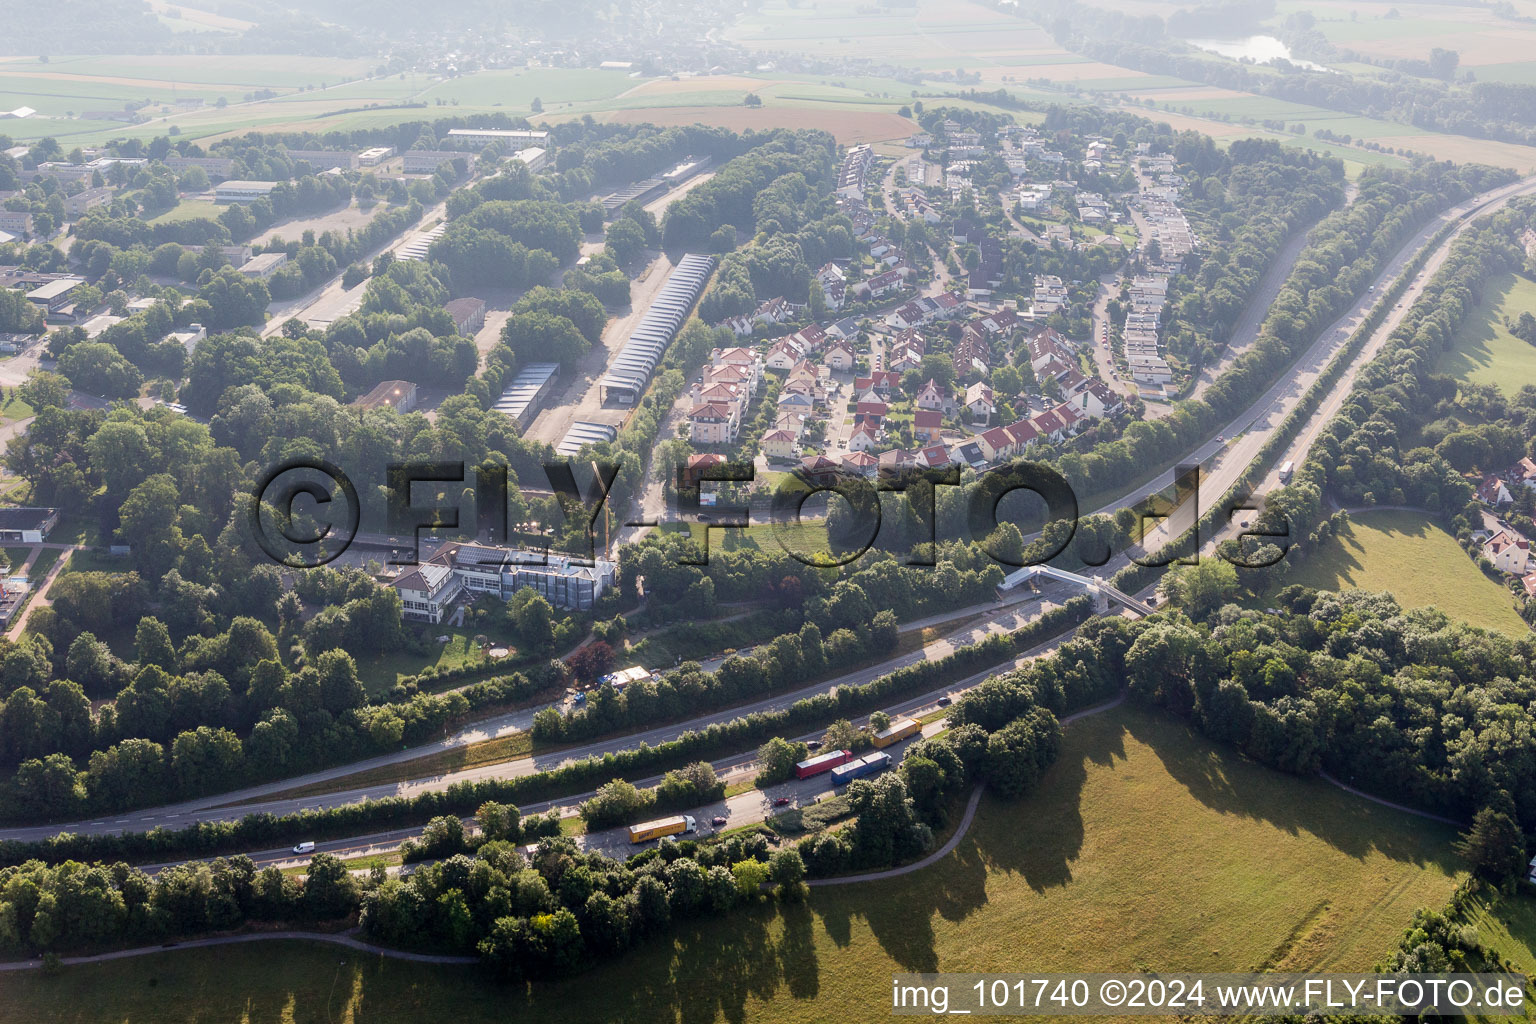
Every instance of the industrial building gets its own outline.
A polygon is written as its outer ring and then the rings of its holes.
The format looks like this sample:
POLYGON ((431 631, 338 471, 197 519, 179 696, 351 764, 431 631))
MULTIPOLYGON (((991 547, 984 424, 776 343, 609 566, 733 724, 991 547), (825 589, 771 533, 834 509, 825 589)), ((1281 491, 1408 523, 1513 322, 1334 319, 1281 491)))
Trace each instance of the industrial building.
POLYGON ((215 203, 249 203, 269 196, 279 183, 270 181, 229 180, 217 185, 215 189, 215 203))
POLYGON ((638 401, 656 367, 702 293, 716 264, 715 256, 699 254, 684 254, 630 337, 621 349, 600 384, 602 401, 630 405, 638 401))
POLYGON ((560 367, 558 363, 535 363, 522 368, 514 379, 506 388, 492 408, 511 418, 520 429, 526 429, 535 416, 544 400, 552 391, 559 374, 560 367))
POLYGON ((613 441, 617 438, 618 429, 616 425, 587 421, 575 421, 556 447, 557 453, 568 458, 576 457, 586 445, 613 441))
POLYGON ((476 153, 487 146, 495 146, 507 154, 531 147, 549 148, 550 143, 549 132, 541 130, 474 129, 450 129, 447 137, 450 141, 470 145, 476 153))

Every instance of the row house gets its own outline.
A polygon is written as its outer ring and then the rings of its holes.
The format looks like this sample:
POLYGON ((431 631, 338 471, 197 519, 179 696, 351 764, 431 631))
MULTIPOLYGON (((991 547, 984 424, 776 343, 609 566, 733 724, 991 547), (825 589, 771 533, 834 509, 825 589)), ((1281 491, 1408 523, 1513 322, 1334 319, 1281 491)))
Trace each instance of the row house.
POLYGON ((974 335, 963 338, 957 345, 952 355, 953 363, 957 371, 963 375, 970 373, 985 375, 990 372, 992 357, 990 344, 984 335, 974 335))
POLYGON ((911 270, 892 269, 857 283, 850 288, 854 295, 874 299, 881 298, 902 288, 911 270))

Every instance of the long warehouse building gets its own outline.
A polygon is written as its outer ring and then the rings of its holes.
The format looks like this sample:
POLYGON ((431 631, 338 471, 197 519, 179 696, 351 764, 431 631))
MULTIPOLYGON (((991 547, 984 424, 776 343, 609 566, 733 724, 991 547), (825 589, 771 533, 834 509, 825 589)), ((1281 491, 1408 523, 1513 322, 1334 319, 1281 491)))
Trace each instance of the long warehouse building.
POLYGON ((602 401, 631 405, 639 399, 656 367, 702 293, 716 264, 715 256, 689 253, 682 257, 616 358, 600 384, 602 401))

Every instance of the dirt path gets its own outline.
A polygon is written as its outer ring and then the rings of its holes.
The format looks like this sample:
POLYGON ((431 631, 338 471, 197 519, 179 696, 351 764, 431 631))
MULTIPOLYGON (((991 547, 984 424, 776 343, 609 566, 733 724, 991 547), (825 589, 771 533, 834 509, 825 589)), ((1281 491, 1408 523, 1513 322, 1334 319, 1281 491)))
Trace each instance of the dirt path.
POLYGON ((1459 828, 1466 828, 1465 822, 1438 815, 1402 804, 1389 801, 1366 792, 1345 783, 1326 772, 1319 772, 1320 777, 1331 784, 1352 795, 1385 807, 1459 828))
MULTIPOLYGON (((140 947, 87 956, 63 957, 59 962, 65 966, 111 961, 179 950, 274 940, 297 940, 326 942, 347 947, 358 951, 421 963, 460 965, 479 963, 478 957, 423 954, 397 950, 371 944, 356 937, 358 928, 341 933, 298 931, 283 931, 239 934, 192 940, 166 945, 140 947)), ((24 961, 11 961, 0 963, 0 971, 17 971, 41 968, 45 965, 40 958, 24 961)))
MULTIPOLYGON (((811 880, 807 884, 813 887, 822 887, 880 880, 903 876, 930 866, 952 853, 966 835, 975 815, 985 787, 983 783, 977 786, 969 799, 962 818, 950 839, 939 849, 918 861, 905 865, 880 871, 834 878, 811 880)), ((1121 705, 1125 698, 1123 694, 1109 702, 1071 714, 1060 721, 1063 727, 1079 719, 1113 709, 1121 705)))

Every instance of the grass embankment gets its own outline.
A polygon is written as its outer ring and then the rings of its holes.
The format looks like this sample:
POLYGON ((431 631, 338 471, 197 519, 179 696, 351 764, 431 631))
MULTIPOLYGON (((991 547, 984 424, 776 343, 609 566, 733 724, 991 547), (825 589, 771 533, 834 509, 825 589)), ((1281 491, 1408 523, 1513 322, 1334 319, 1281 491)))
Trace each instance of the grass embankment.
POLYGON ((988 798, 957 852, 934 867, 884 882, 817 891, 806 905, 773 907, 682 925, 623 960, 529 992, 488 983, 478 971, 389 961, 295 942, 176 952, 44 974, 0 975, 0 1021, 152 1022, 365 1018, 373 1024, 439 1019, 479 1022, 525 1016, 552 1022, 696 1021, 801 1022, 884 1016, 891 973, 905 971, 1243 970, 1262 967, 1302 970, 1367 970, 1396 944, 1416 907, 1445 905, 1461 870, 1446 827, 1360 800, 1321 782, 1284 776, 1214 748, 1180 724, 1122 707, 1068 727, 1061 757, 1034 796, 1014 804, 988 798))
POLYGON ((1536 384, 1536 346, 1511 334, 1505 326, 1506 319, 1514 322, 1522 312, 1536 313, 1536 282, 1510 272, 1488 281, 1482 299, 1453 337, 1451 347, 1440 359, 1436 370, 1462 382, 1497 386, 1508 397, 1512 397, 1523 385, 1536 384))
POLYGON ((1283 579, 1282 584, 1303 584, 1322 590, 1356 589, 1391 592, 1404 607, 1437 607, 1455 619, 1517 637, 1529 630, 1513 608, 1509 593, 1482 573, 1449 533, 1425 514, 1402 511, 1371 511, 1352 516, 1347 529, 1310 554, 1307 560, 1283 579))

